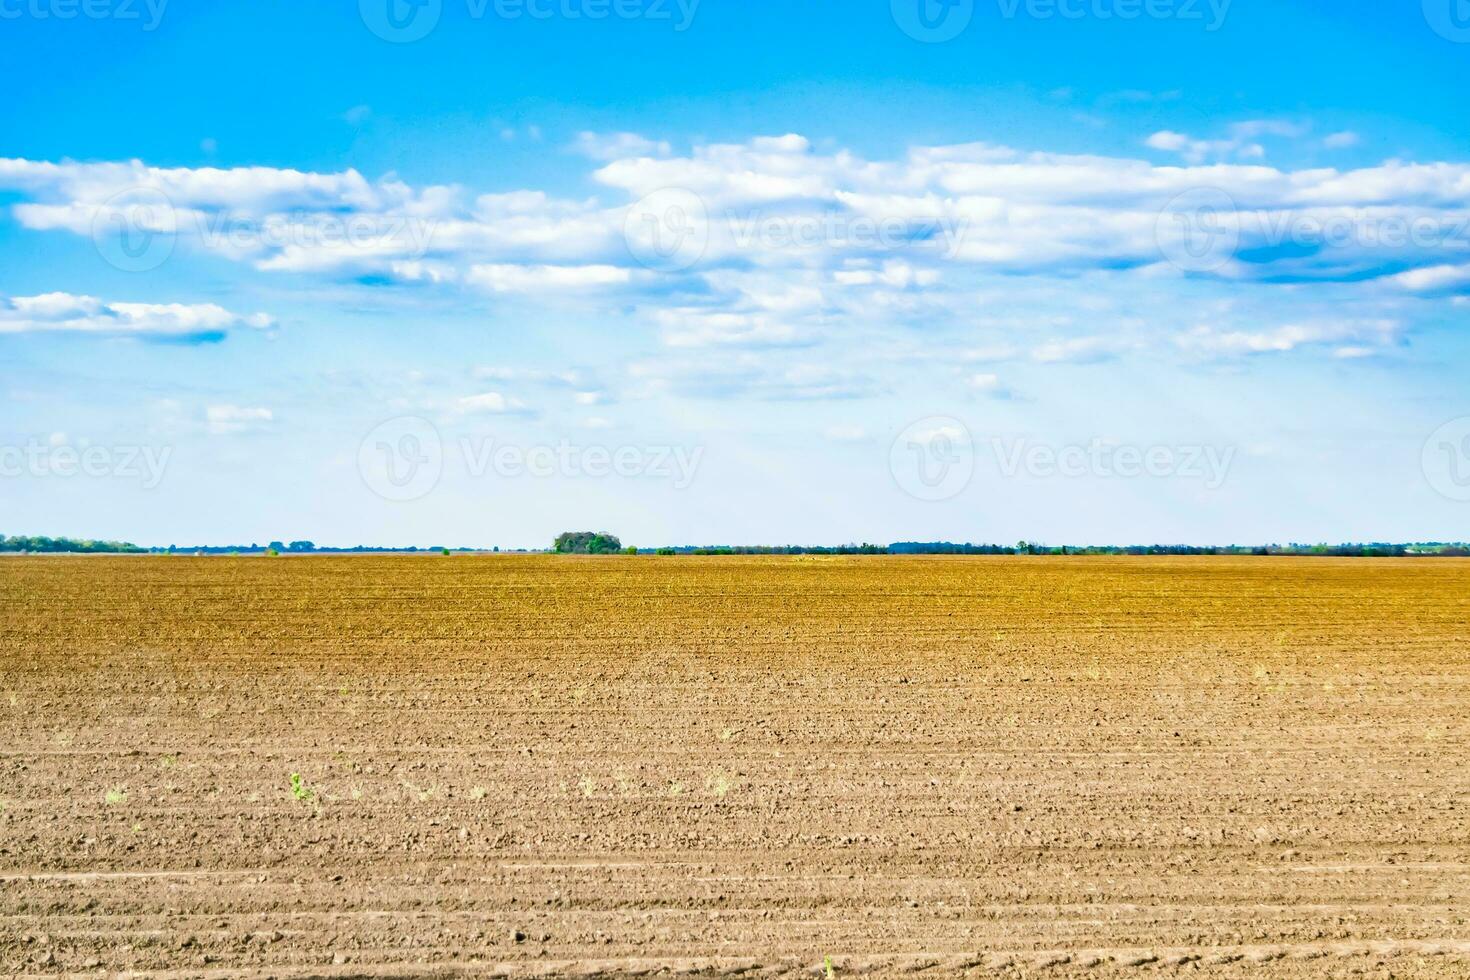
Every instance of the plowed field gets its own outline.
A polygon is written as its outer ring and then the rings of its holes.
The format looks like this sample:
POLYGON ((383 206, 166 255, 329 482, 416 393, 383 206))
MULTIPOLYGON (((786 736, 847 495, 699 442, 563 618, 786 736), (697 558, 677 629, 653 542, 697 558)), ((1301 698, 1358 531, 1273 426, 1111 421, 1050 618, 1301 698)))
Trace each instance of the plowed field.
POLYGON ((1455 560, 420 557, 0 558, 0 974, 113 973, 232 977, 707 973, 973 976, 1470 977, 1470 563, 1455 560))

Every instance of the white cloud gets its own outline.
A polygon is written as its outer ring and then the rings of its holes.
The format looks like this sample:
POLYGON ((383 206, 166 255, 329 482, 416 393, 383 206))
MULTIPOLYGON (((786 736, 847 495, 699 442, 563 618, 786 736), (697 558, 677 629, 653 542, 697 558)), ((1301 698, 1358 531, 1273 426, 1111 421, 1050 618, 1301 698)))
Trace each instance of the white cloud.
POLYGON ((660 361, 635 364, 628 369, 632 379, 645 385, 647 394, 671 393, 689 397, 720 399, 750 398, 775 401, 811 401, 840 400, 869 397, 880 392, 877 382, 868 375, 848 369, 816 364, 772 364, 754 354, 747 353, 710 361, 660 361))
POLYGON ((920 429, 908 434, 909 441, 922 445, 938 443, 962 446, 971 444, 971 434, 963 427, 945 423, 928 428, 920 429))
POLYGON ((0 297, 0 333, 45 332, 73 332, 153 337, 184 337, 217 335, 238 329, 268 329, 276 322, 265 314, 239 315, 214 304, 157 304, 122 302, 105 302, 89 296, 55 292, 31 297, 0 297))
MULTIPOLYGON (((153 168, 140 162, 87 164, 0 160, 0 188, 20 195, 13 214, 27 228, 91 235, 99 221, 122 220, 269 271, 323 274, 344 270, 381 273, 405 281, 447 284, 467 278, 495 291, 521 292, 613 286, 644 277, 622 233, 630 202, 653 190, 677 186, 699 196, 706 212, 679 229, 708 239, 693 275, 735 265, 790 272, 826 267, 835 285, 929 289, 947 266, 995 268, 1024 273, 1158 263, 1163 258, 1158 237, 1161 213, 1179 195, 1208 187, 1229 196, 1251 232, 1291 225, 1306 209, 1386 209, 1373 217, 1380 222, 1427 216, 1450 225, 1470 213, 1470 166, 1456 163, 1409 164, 1397 161, 1358 170, 1282 170, 1259 164, 1254 138, 1300 136, 1303 126, 1261 119, 1237 124, 1223 140, 1203 141, 1167 130, 1149 138, 1150 145, 1195 159, 1194 166, 1163 166, 1128 158, 1023 152, 986 143, 914 148, 895 160, 866 160, 848 151, 819 152, 797 135, 695 146, 687 155, 648 156, 651 141, 625 134, 596 144, 613 157, 592 177, 617 199, 557 199, 533 188, 466 199, 463 189, 451 186, 411 187, 391 176, 370 182, 355 170, 325 174, 266 168, 153 168), (140 189, 165 196, 167 208, 130 208, 130 194, 140 189), (1210 155, 1226 155, 1238 162, 1202 163, 1210 155)), ((1392 264, 1428 264, 1424 248, 1356 241, 1332 250, 1342 260, 1317 274, 1337 279, 1392 264)), ((1272 262, 1225 269, 1221 274, 1272 276, 1272 262)))
MULTIPOLYGON (((1463 250, 1453 250, 1446 233, 1470 220, 1470 164, 1391 161, 1364 169, 1281 169, 1260 162, 1259 141, 1304 138, 1306 126, 1277 120, 1249 120, 1208 141, 1166 130, 1149 138, 1151 147, 1186 157, 1164 165, 1133 157, 1027 152, 988 143, 915 147, 881 160, 815 146, 795 133, 679 149, 635 134, 583 135, 577 147, 594 158, 592 196, 561 198, 533 188, 485 194, 450 185, 411 186, 396 177, 265 168, 156 168, 139 161, 82 164, 0 159, 0 192, 15 196, 14 216, 25 229, 92 235, 98 218, 139 218, 125 203, 138 187, 165 195, 169 208, 146 215, 149 229, 180 236, 176 263, 201 250, 269 272, 325 277, 375 275, 425 291, 475 289, 537 303, 575 296, 604 305, 612 292, 624 311, 676 351, 730 354, 812 346, 835 336, 870 337, 902 325, 979 323, 999 309, 1028 322, 954 345, 972 360, 1095 361, 1170 341, 1203 316, 1155 310, 1155 331, 1089 315, 1088 298, 1132 285, 1155 292, 1185 290, 1210 277, 1287 295, 1286 283, 1350 283, 1355 293, 1407 304, 1406 292, 1434 298, 1463 289, 1463 250), (623 236, 633 201, 668 186, 695 193, 705 212, 672 229, 707 239, 690 269, 644 268, 623 236), (1241 239, 1238 253, 1188 277, 1164 255, 1189 229, 1170 219, 1171 202, 1202 189, 1218 190, 1235 209, 1217 218, 1241 239), (1071 324, 1056 320, 1053 300, 1033 291, 1024 305, 1010 298, 1028 281, 1055 286, 1058 279, 1079 283, 1071 324), (1342 241, 1296 248, 1295 233, 1325 220, 1347 228, 1342 241), (1376 233, 1417 224, 1442 231, 1426 243, 1376 233)), ((104 329, 115 332, 214 332, 269 323, 214 307, 60 304, 45 315, 0 300, 0 329, 104 329)), ((739 360, 713 383, 772 393, 872 390, 871 384, 805 382, 764 370, 739 382, 748 366, 739 360)), ((1213 323, 1220 336, 1264 332, 1221 319, 1213 323)))
POLYGON ((1193 138, 1185 134, 1167 130, 1154 133, 1144 142, 1152 149, 1180 154, 1189 163, 1199 165, 1212 158, 1223 159, 1232 157, 1244 160, 1258 160, 1265 157, 1265 148, 1257 141, 1264 137, 1295 139, 1304 135, 1308 128, 1293 122, 1278 120, 1248 120, 1232 124, 1228 129, 1229 136, 1213 140, 1193 138))
POLYGON ((1365 356, 1357 351, 1375 352, 1395 342, 1402 331, 1402 324, 1392 320, 1370 320, 1288 324, 1265 330, 1222 330, 1205 325, 1198 326, 1176 338, 1178 346, 1189 352, 1212 357, 1231 357, 1271 353, 1287 353, 1303 347, 1322 345, 1338 345, 1335 356, 1342 357, 1365 356))
POLYGON ((1150 136, 1144 143, 1152 149, 1179 154, 1192 164, 1199 164, 1212 157, 1224 157, 1234 155, 1241 158, 1258 159, 1264 156, 1264 148, 1258 143, 1243 143, 1235 139, 1215 140, 1201 140, 1192 138, 1184 134, 1171 131, 1160 131, 1150 136))
POLYGON ((495 292, 544 293, 567 289, 588 289, 626 285, 634 279, 631 270, 605 265, 570 266, 487 264, 471 267, 468 277, 469 282, 495 292))
POLYGON ((463 397, 458 400, 457 407, 461 412, 468 413, 498 414, 505 415, 524 415, 529 413, 527 406, 518 399, 499 392, 487 392, 481 394, 463 397))
POLYGON ((274 421, 274 414, 270 409, 261 407, 245 407, 228 404, 209 405, 204 412, 209 433, 218 435, 235 434, 253 430, 268 425, 274 421))
POLYGON ((557 387, 584 387, 590 384, 590 379, 580 371, 574 370, 556 371, 519 367, 493 366, 477 366, 471 372, 476 379, 520 383, 527 383, 557 387))
POLYGON ((623 132, 604 134, 585 131, 578 134, 574 146, 582 154, 595 160, 608 161, 632 157, 656 156, 665 157, 671 155, 672 149, 668 142, 650 140, 638 134, 623 132))
POLYGON ((655 310, 654 319, 662 328, 662 339, 667 346, 679 348, 717 347, 724 346, 759 347, 789 346, 803 343, 802 335, 791 325, 761 313, 742 313, 700 309, 655 310))
POLYGON ((999 375, 992 373, 978 373, 969 376, 965 380, 966 386, 975 393, 1002 400, 1013 398, 1015 394, 1013 390, 1003 382, 999 375))
POLYGON ((1428 293, 1451 290, 1470 285, 1470 264, 1465 265, 1440 265, 1407 271, 1390 277, 1391 282, 1408 291, 1418 293, 1428 293))
POLYGON ((1110 359, 1132 348, 1135 344, 1122 338, 1103 336, 1088 336, 1046 342, 1032 350, 1032 358, 1039 363, 1095 363, 1110 359))
POLYGON ((1343 131, 1328 135, 1323 141, 1324 147, 1328 149, 1343 149, 1355 147, 1361 144, 1361 135, 1351 131, 1343 131))

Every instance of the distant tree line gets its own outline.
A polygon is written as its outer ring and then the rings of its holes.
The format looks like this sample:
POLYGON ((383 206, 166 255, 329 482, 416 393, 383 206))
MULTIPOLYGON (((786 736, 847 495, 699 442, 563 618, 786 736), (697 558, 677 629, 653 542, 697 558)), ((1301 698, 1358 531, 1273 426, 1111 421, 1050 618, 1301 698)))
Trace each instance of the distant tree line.
MULTIPOLYGON (((832 546, 756 546, 734 545, 662 547, 645 551, 660 555, 984 555, 1299 556, 1392 558, 1397 557, 1470 557, 1470 544, 1458 542, 1311 544, 1299 543, 1259 545, 1196 546, 1182 545, 1094 546, 1054 546, 1025 541, 1011 545, 940 542, 899 542, 887 546, 867 543, 832 546)), ((127 542, 35 536, 0 536, 0 553, 157 554, 279 554, 444 553, 452 550, 470 553, 503 550, 471 547, 448 549, 441 546, 389 548, 362 545, 346 548, 320 547, 308 540, 242 545, 146 548, 127 542)), ((565 532, 554 540, 552 551, 565 554, 593 554, 636 553, 637 549, 624 547, 617 536, 604 532, 565 532)))
POLYGON ((87 539, 56 538, 44 536, 10 536, 0 535, 0 552, 59 553, 141 553, 146 550, 130 543, 114 541, 99 541, 87 539))
POLYGON ((1406 557, 1427 556, 1460 557, 1470 556, 1470 544, 1433 542, 1404 544, 1387 543, 1307 544, 1298 543, 1243 546, 1138 545, 1128 546, 1052 546, 1023 541, 1014 546, 941 542, 924 543, 914 542, 895 543, 886 550, 891 554, 982 554, 1005 555, 1083 555, 1274 556, 1373 557, 1406 557))
POLYGON ((799 546, 795 545, 777 546, 688 546, 657 549, 659 554, 722 555, 841 555, 882 554, 890 552, 886 546, 865 543, 836 546, 799 546))

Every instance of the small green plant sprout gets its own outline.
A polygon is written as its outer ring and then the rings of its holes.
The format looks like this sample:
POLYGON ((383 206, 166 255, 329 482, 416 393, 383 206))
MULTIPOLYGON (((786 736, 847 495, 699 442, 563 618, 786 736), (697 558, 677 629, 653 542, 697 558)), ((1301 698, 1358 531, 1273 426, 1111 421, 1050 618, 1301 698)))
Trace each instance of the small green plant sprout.
POLYGON ((305 785, 303 778, 299 773, 294 772, 290 774, 290 791, 292 796, 299 802, 310 802, 315 796, 314 791, 305 785))
POLYGON ((177 763, 177 758, 171 755, 165 755, 160 760, 159 764, 161 769, 172 769, 177 763))
POLYGON ((120 805, 126 802, 128 795, 124 786, 112 786, 104 793, 104 803, 109 806, 113 806, 120 805))
POLYGON ((834 980, 836 973, 831 956, 829 955, 824 957, 824 974, 825 980, 834 980))

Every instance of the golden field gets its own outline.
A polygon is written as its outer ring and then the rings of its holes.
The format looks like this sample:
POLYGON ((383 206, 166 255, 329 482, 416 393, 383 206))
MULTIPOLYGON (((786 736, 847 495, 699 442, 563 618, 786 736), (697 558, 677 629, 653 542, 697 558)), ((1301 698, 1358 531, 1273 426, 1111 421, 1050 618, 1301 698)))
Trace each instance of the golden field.
POLYGON ((845 558, 438 556, 231 558, 50 556, 0 560, 0 972, 250 976, 754 974, 1121 975, 1466 977, 1470 966, 1470 561, 1223 558, 845 558))

